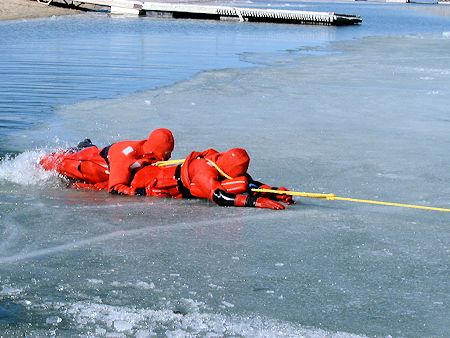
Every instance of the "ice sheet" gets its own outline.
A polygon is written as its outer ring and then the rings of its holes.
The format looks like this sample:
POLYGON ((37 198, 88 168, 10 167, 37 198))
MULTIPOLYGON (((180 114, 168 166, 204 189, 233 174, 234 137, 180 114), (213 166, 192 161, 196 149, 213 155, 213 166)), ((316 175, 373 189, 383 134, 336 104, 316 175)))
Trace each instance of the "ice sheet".
MULTIPOLYGON (((304 200, 282 212, 244 208, 221 208, 207 201, 112 196, 102 192, 69 191, 56 177, 43 174, 33 166, 41 150, 30 149, 19 156, 0 163, 0 323, 7 334, 106 336, 152 336, 224 335, 237 336, 445 336, 449 327, 449 219, 448 214, 328 201, 304 200)), ((175 85, 112 100, 96 100, 58 108, 56 120, 28 136, 47 151, 60 146, 72 144, 89 135, 97 144, 106 144, 120 138, 144 138, 153 127, 169 127, 174 131, 176 142, 175 158, 182 158, 190 151, 213 147, 222 150, 239 145, 247 148, 252 158, 250 173, 258 180, 299 190, 335 193, 339 195, 445 207, 449 208, 450 124, 448 105, 450 98, 449 40, 444 31, 434 34, 365 38, 332 44, 326 52, 303 57, 286 52, 283 62, 264 68, 209 71, 175 85), (85 123, 88 117, 96 123, 85 123)))

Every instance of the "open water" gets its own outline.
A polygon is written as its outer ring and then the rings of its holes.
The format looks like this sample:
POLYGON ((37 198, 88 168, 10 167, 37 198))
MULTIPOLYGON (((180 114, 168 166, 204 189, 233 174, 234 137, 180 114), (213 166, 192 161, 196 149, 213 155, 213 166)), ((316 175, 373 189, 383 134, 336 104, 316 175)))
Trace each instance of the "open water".
MULTIPOLYGON (((116 337, 183 336, 232 337, 447 337, 450 330, 450 218, 448 213, 305 199, 281 212, 246 208, 221 208, 206 201, 112 196, 102 192, 72 191, 58 178, 37 168, 36 161, 45 152, 77 143, 86 136, 101 146, 122 139, 143 139, 152 128, 167 127, 174 131, 177 143, 173 158, 181 158, 191 151, 214 147, 221 150, 236 146, 246 147, 253 159, 249 171, 256 179, 302 191, 331 192, 340 195, 450 208, 450 7, 431 5, 401 5, 374 3, 299 3, 273 2, 271 6, 333 11, 363 16, 363 25, 350 27, 328 27, 108 17, 105 13, 0 23, 0 284, 0 336, 116 337)), ((244 4, 264 7, 268 3, 244 4)))

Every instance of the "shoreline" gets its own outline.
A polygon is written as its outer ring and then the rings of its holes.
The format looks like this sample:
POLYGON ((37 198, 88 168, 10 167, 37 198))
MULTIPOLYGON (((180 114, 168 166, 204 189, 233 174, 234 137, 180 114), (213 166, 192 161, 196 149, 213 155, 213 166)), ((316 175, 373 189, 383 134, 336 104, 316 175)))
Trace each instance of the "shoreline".
MULTIPOLYGON (((65 15, 74 15, 88 12, 89 11, 103 10, 108 7, 86 4, 82 5, 81 9, 78 9, 65 7, 62 1, 55 1, 55 5, 60 4, 60 6, 40 4, 35 0, 4 0, 0 2, 0 21, 25 19, 40 18, 65 15)), ((231 5, 235 6, 237 4, 229 0, 223 0, 219 1, 215 0, 163 0, 163 2, 172 3, 212 4, 231 5)), ((300 0, 303 2, 327 2, 327 0, 300 0)), ((336 2, 344 3, 353 2, 356 0, 339 0, 336 2)), ((381 0, 368 0, 377 2, 381 0)))
POLYGON ((71 15, 84 13, 88 10, 102 9, 99 6, 83 5, 83 9, 77 9, 57 6, 47 5, 39 3, 35 0, 10 0, 6 1, 0 1, 0 21, 27 19, 50 17, 54 16, 71 15))
MULTIPOLYGON (((9 0, 5 1, 0 1, 0 21, 15 20, 41 18, 56 16, 82 14, 90 11, 103 10, 108 7, 94 5, 84 4, 80 9, 64 7, 62 2, 60 6, 50 5, 49 6, 39 3, 35 0, 9 0)), ((425 6, 421 8, 414 8, 417 10, 425 11, 432 15, 445 16, 450 16, 450 5, 448 6, 425 6)), ((179 3, 199 3, 210 4, 216 1, 213 0, 167 0, 164 2, 179 3)), ((370 0, 367 2, 378 3, 385 3, 381 0, 370 0)), ((353 2, 356 0, 339 0, 340 3, 353 2)), ((227 0, 221 2, 222 5, 226 5, 227 0)), ((314 0, 318 2, 323 2, 323 0, 314 0)), ((308 0, 302 0, 302 2, 308 2, 308 0)))

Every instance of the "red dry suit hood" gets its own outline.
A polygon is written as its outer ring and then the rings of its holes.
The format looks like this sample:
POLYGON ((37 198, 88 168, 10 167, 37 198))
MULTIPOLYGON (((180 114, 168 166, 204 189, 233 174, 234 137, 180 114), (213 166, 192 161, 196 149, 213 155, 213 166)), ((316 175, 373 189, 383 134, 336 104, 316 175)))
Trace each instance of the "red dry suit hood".
POLYGON ((239 148, 233 148, 225 152, 220 153, 214 161, 218 166, 221 169, 228 175, 233 178, 237 177, 242 176, 247 172, 249 165, 250 159, 248 154, 245 149, 239 148))
POLYGON ((143 144, 142 148, 145 154, 153 153, 159 160, 167 160, 169 159, 174 148, 174 138, 171 131, 164 128, 159 128, 161 129, 156 129, 150 133, 148 138, 144 144, 143 144))

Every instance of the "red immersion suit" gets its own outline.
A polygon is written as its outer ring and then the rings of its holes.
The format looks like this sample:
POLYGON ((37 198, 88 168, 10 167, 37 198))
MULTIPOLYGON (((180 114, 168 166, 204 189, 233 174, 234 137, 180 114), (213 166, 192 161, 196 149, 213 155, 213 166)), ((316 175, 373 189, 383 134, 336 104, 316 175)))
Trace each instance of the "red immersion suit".
POLYGON ((240 148, 235 148, 221 154, 212 148, 202 152, 192 152, 181 166, 173 167, 162 167, 148 166, 139 170, 132 181, 131 186, 136 192, 143 195, 165 197, 193 197, 209 199, 222 206, 251 207, 278 209, 285 209, 284 205, 275 200, 281 201, 290 204, 294 203, 291 196, 281 195, 271 195, 255 194, 251 192, 251 188, 270 187, 254 180, 247 173, 250 159, 246 151, 240 148))
POLYGON ((108 186, 109 191, 129 195, 134 195, 135 193, 130 184, 133 174, 144 166, 149 165, 158 161, 168 160, 174 147, 174 139, 170 130, 161 128, 153 131, 149 136, 147 140, 137 141, 124 141, 115 143, 110 146, 107 156, 109 162, 110 174, 108 186))
POLYGON ((172 133, 167 129, 161 128, 153 131, 146 140, 136 141, 122 141, 113 144, 100 150, 88 140, 83 141, 77 148, 57 152, 44 156, 40 161, 41 166, 46 170, 54 170, 60 174, 77 182, 73 184, 74 187, 92 189, 107 189, 111 192, 132 195, 134 194, 134 190, 129 187, 132 176, 136 171, 145 165, 151 164, 155 162, 169 159, 174 147, 174 139, 172 133))
POLYGON ((66 150, 52 153, 43 157, 40 161, 40 165, 46 170, 51 171, 55 171, 64 176, 70 179, 91 184, 107 181, 109 177, 109 168, 107 163, 104 158, 100 155, 100 150, 95 146, 93 145, 77 151, 73 150, 66 150))

